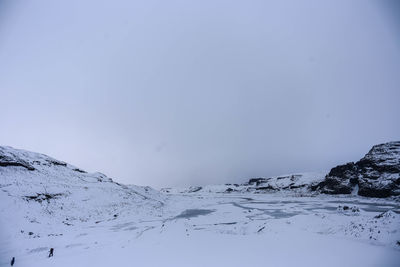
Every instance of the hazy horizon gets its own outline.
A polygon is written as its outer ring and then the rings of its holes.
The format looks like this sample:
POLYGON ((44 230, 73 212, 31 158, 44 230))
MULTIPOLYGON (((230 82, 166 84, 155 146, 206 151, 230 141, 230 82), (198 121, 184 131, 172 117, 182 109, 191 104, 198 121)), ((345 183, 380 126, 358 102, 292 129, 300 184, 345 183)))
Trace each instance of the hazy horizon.
POLYGON ((395 1, 203 1, 199 2, 165 1, 6 1, 0 1, 0 97, 2 105, 0 123, 0 144, 47 154, 91 172, 100 171, 119 182, 157 187, 197 185, 240 182, 250 177, 270 176, 297 172, 326 171, 338 164, 360 160, 374 144, 400 140, 400 4, 395 1))

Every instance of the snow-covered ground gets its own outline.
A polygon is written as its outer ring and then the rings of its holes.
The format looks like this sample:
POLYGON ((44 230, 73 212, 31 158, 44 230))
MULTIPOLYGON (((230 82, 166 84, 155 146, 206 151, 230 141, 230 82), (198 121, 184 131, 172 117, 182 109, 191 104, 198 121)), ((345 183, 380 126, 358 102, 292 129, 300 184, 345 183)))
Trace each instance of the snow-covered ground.
MULTIPOLYGON (((6 213, 2 204, 2 235, 0 246, 1 266, 8 266, 11 257, 15 256, 19 266, 132 266, 221 266, 263 266, 267 263, 277 266, 397 266, 400 261, 400 249, 396 243, 400 238, 400 208, 399 203, 377 200, 372 200, 349 197, 287 197, 282 195, 266 194, 249 195, 239 194, 192 194, 188 195, 171 195, 167 197, 165 206, 156 213, 146 216, 124 215, 114 218, 112 213, 108 214, 110 219, 99 222, 77 222, 73 225, 66 225, 60 222, 50 220, 43 223, 14 221, 10 218, 3 217, 6 213), (46 258, 50 247, 55 248, 55 257, 46 258)), ((7 207, 13 207, 12 203, 8 203, 7 207)))
POLYGON ((225 191, 226 186, 211 186, 185 193, 179 193, 176 189, 169 193, 162 193, 146 187, 120 185, 100 173, 91 174, 83 172, 75 167, 40 154, 2 147, 2 164, 7 166, 0 167, 0 266, 10 266, 11 257, 15 257, 15 266, 97 266, 309 266, 400 266, 400 203, 395 199, 378 199, 355 196, 333 196, 283 190, 261 193, 255 190, 225 191), (54 257, 47 258, 50 247, 54 249, 54 257))

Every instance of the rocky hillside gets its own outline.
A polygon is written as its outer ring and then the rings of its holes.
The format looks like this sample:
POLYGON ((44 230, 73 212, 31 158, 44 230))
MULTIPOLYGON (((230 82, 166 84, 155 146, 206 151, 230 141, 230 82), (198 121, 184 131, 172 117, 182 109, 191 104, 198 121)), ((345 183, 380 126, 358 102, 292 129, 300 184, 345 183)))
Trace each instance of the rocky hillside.
POLYGON ((352 162, 342 165, 333 168, 322 182, 312 188, 327 194, 345 194, 356 193, 361 196, 372 197, 383 197, 396 196, 400 195, 400 142, 398 141, 373 146, 371 150, 360 160, 356 163, 352 162))

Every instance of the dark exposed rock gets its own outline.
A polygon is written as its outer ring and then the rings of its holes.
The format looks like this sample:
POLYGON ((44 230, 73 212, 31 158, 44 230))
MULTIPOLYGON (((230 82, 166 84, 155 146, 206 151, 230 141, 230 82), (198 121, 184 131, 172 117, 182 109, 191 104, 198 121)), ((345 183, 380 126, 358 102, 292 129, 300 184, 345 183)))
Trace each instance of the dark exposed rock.
POLYGON ((395 214, 392 210, 388 210, 384 212, 383 212, 378 215, 374 216, 375 219, 380 219, 382 218, 391 219, 389 218, 393 219, 395 218, 395 214))
POLYGON ((297 174, 293 174, 295 175, 283 176, 282 176, 275 178, 278 180, 284 179, 288 179, 288 178, 292 181, 294 181, 298 179, 298 178, 302 176, 297 174))
POLYGON ((188 193, 194 193, 199 191, 203 188, 200 186, 193 186, 195 187, 190 187, 188 191, 188 193))
POLYGON ((249 185, 253 185, 255 184, 256 186, 260 186, 258 185, 266 183, 270 180, 272 179, 270 178, 250 178, 250 180, 248 182, 249 185))
POLYGON ((291 185, 290 184, 289 189, 294 189, 307 187, 310 186, 306 184, 303 184, 299 185, 291 185))
POLYGON ((48 202, 52 199, 58 198, 59 197, 63 195, 64 194, 58 193, 54 194, 44 193, 38 193, 34 196, 25 196, 25 199, 29 201, 30 200, 36 201, 40 203, 43 201, 47 201, 48 202))
POLYGON ((350 207, 346 205, 343 206, 339 205, 338 207, 338 211, 345 212, 357 213, 361 211, 360 210, 357 206, 352 206, 350 207))
POLYGON ((320 189, 321 193, 332 194, 349 194, 352 192, 352 188, 348 180, 344 179, 338 179, 338 177, 332 177, 328 175, 329 176, 326 176, 325 180, 320 183, 316 186, 311 188, 314 189, 320 189))
POLYGON ((283 190, 292 189, 296 189, 306 187, 309 185, 305 184, 295 185, 295 183, 292 183, 287 186, 285 187, 282 187, 283 190))
POLYGON ((1 148, 0 151, 0 167, 16 166, 23 167, 30 171, 36 170, 35 169, 32 165, 25 161, 11 154, 6 154, 1 148))
POLYGON ((261 227, 260 229, 258 229, 257 233, 259 233, 265 229, 265 226, 261 227))
POLYGON ((267 186, 259 187, 256 188, 256 190, 275 190, 277 189, 270 185, 267 186))
POLYGON ((300 188, 306 185, 303 185, 295 186, 295 183, 290 183, 289 185, 281 188, 281 189, 285 190, 295 188, 300 188))
POLYGON ((318 190, 323 193, 332 194, 350 194, 358 185, 358 195, 369 197, 377 197, 381 198, 400 195, 400 142, 391 142, 374 146, 362 159, 355 163, 352 162, 333 168, 322 182, 310 188, 313 190, 318 190))
POLYGON ((18 166, 26 168, 26 169, 31 171, 35 170, 35 168, 28 164, 23 163, 21 162, 5 161, 4 162, 4 158, 0 158, 0 166, 3 167, 14 166, 18 166))
POLYGON ((269 180, 266 178, 253 178, 249 179, 248 183, 251 184, 257 184, 257 185, 261 183, 267 182, 269 180))
POLYGON ((87 173, 87 172, 78 168, 76 168, 72 170, 74 170, 74 171, 82 173, 87 173))
MULTIPOLYGON (((396 189, 393 185, 393 184, 389 186, 377 187, 375 185, 366 183, 366 184, 361 187, 360 188, 358 192, 359 195, 369 197, 373 197, 382 198, 389 197, 393 195, 400 195, 398 194, 400 193, 396 192, 396 189)), ((398 187, 397 190, 398 192, 398 187)))
POLYGON ((65 166, 63 167, 67 166, 67 163, 60 161, 52 159, 47 161, 49 162, 49 163, 56 166, 65 166))

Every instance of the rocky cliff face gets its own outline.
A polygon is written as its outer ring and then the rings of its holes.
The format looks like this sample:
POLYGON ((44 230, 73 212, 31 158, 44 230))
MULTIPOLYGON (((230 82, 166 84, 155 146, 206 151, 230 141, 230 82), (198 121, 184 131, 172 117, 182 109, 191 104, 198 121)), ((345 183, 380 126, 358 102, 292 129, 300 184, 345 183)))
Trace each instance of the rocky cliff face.
POLYGON ((349 194, 353 192, 361 196, 374 197, 387 197, 400 195, 400 142, 398 141, 373 146, 371 150, 362 159, 355 163, 352 162, 342 165, 333 168, 322 182, 313 187, 314 190, 318 190, 323 193, 332 194, 349 194))

